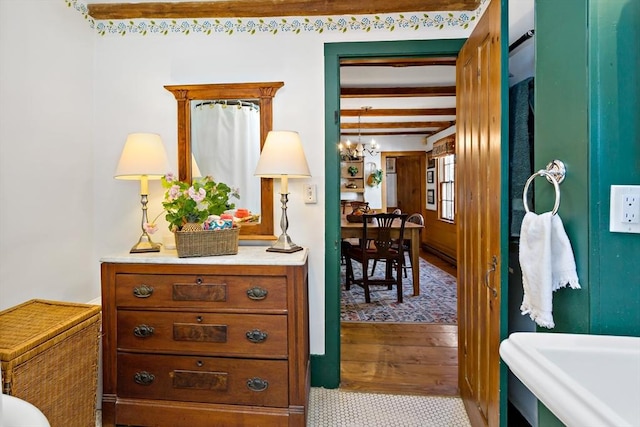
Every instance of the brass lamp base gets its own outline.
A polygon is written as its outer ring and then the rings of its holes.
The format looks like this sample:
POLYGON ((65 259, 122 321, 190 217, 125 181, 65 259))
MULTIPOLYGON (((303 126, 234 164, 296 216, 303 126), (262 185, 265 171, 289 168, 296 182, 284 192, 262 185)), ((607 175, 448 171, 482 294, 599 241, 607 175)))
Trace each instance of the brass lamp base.
POLYGON ((292 242, 291 239, 287 233, 288 226, 287 209, 288 193, 281 193, 282 215, 280 224, 282 232, 278 239, 271 247, 267 249, 268 252, 291 253, 299 251, 303 249, 303 248, 292 242))
POLYGON ((141 236, 138 242, 131 248, 130 253, 140 253, 159 252, 162 245, 158 243, 153 242, 146 232, 141 235, 141 236))
POLYGON ((303 247, 299 246, 291 241, 290 237, 284 232, 273 245, 265 250, 269 252, 289 253, 293 253, 299 251, 303 249, 303 247))
POLYGON ((129 253, 139 253, 160 252, 161 243, 154 243, 149 235, 145 229, 145 225, 147 222, 147 206, 148 196, 145 194, 141 194, 142 216, 141 229, 142 227, 142 233, 138 241, 132 248, 129 253))

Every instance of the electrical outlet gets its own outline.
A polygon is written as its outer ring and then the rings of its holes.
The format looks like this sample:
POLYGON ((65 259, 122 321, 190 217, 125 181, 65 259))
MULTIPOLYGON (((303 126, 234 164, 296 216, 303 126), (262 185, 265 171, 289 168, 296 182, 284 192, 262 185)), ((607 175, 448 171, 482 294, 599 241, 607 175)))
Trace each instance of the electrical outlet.
POLYGON ((610 232, 635 233, 640 233, 640 185, 611 185, 610 212, 610 232))
POLYGON ((633 194, 623 194, 622 219, 623 222, 629 224, 639 224, 640 202, 640 197, 636 196, 633 194))
POLYGON ((314 184, 304 184, 303 187, 303 195, 304 203, 308 204, 312 204, 317 203, 317 186, 314 184))

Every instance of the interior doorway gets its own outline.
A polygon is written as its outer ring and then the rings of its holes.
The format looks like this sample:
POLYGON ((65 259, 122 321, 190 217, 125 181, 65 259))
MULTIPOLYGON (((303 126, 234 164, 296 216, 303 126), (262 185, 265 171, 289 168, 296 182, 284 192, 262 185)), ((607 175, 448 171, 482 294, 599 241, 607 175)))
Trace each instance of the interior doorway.
POLYGON ((423 151, 394 151, 394 152, 382 152, 381 159, 382 164, 386 164, 387 158, 395 159, 396 178, 394 188, 396 196, 393 205, 389 205, 389 199, 385 196, 389 193, 388 183, 389 179, 383 179, 382 194, 382 204, 386 209, 387 212, 397 208, 403 212, 408 214, 417 213, 422 213, 426 204, 426 191, 425 187, 426 177, 426 153, 423 151))
MULTIPOLYGON (((382 288, 373 292, 372 303, 365 304, 361 289, 343 291, 341 311, 341 332, 340 389, 379 393, 451 396, 458 396, 458 344, 456 292, 456 268, 432 254, 421 250, 419 266, 414 267, 420 270, 421 293, 418 297, 405 294, 412 288, 411 269, 404 280, 405 300, 401 305, 395 302, 394 290, 389 291, 382 288)), ((393 209, 400 209, 404 213, 424 213, 426 198, 426 173, 427 153, 423 151, 382 152, 382 164, 386 165, 386 158, 393 158, 395 163, 394 174, 397 179, 392 182, 398 188, 393 198, 397 204, 390 205, 383 199, 383 205, 388 213, 393 209)), ((382 272, 379 266, 377 272, 382 272)))
POLYGON ((340 136, 339 123, 336 119, 340 106, 339 91, 340 83, 340 60, 344 58, 363 57, 415 57, 456 56, 465 40, 457 39, 455 40, 432 40, 362 43, 342 43, 325 45, 325 110, 326 114, 325 129, 326 141, 325 145, 326 215, 325 225, 327 238, 326 242, 325 271, 326 282, 325 293, 325 355, 315 362, 315 371, 320 371, 324 376, 322 380, 326 387, 338 387, 340 383, 340 242, 340 195, 339 174, 339 157, 335 148, 340 136))

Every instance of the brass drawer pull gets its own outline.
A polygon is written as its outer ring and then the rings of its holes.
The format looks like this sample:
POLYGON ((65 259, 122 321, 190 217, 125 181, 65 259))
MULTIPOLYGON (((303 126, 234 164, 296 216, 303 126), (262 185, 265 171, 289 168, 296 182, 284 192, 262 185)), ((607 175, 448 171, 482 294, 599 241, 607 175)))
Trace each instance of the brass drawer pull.
POLYGON ((154 333, 154 329, 152 326, 144 325, 146 324, 142 324, 135 327, 133 332, 136 337, 142 338, 146 338, 152 336, 154 333))
POLYGON ((255 287, 248 290, 247 291, 247 295, 249 299, 254 300, 262 300, 266 298, 268 294, 268 292, 265 288, 255 287))
POLYGON ((146 298, 150 297, 153 293, 154 292, 154 288, 150 286, 144 284, 142 285, 134 288, 133 291, 133 295, 138 298, 146 298))
POLYGON ((258 392, 262 392, 268 388, 268 382, 265 380, 258 377, 253 377, 255 378, 248 379, 247 382, 247 386, 250 390, 258 392))
POLYGON ((258 329, 254 329, 254 330, 246 332, 246 337, 250 342, 255 343, 259 343, 263 342, 267 339, 268 335, 268 333, 260 330, 258 329))
POLYGON ((152 384, 155 380, 155 376, 152 374, 146 371, 141 371, 143 372, 137 372, 134 376, 134 381, 138 384, 147 386, 152 384))

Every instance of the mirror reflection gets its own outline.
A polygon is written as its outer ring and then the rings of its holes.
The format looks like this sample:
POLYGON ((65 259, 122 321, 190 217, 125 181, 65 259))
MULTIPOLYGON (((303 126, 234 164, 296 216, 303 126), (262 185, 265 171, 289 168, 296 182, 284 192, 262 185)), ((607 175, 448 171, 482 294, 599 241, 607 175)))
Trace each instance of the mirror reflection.
POLYGON ((165 86, 174 96, 177 102, 178 176, 179 181, 191 181, 192 177, 210 175, 215 179, 239 190, 241 199, 236 205, 259 215, 257 222, 245 222, 240 229, 240 238, 247 240, 274 240, 273 183, 272 178, 257 178, 254 174, 260 152, 268 133, 272 128, 272 101, 278 89, 283 86, 284 82, 264 82, 260 83, 237 83, 178 85, 165 86))
POLYGON ((238 207, 246 208, 253 214, 261 212, 260 178, 253 175, 259 158, 260 150, 260 109, 258 100, 191 100, 191 142, 194 161, 192 176, 212 176, 216 181, 225 183, 231 187, 239 190, 241 198, 238 207))

